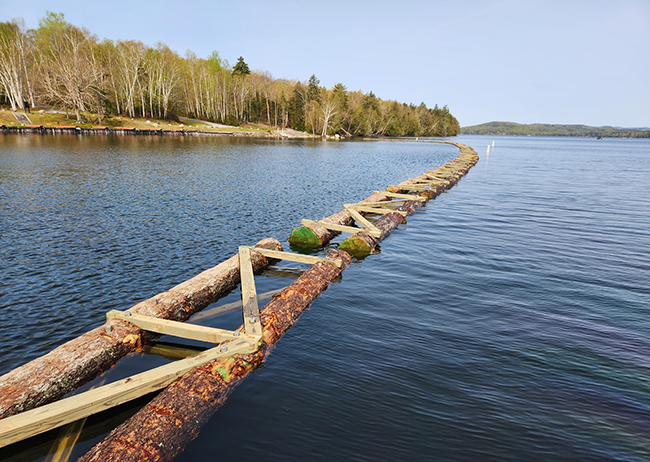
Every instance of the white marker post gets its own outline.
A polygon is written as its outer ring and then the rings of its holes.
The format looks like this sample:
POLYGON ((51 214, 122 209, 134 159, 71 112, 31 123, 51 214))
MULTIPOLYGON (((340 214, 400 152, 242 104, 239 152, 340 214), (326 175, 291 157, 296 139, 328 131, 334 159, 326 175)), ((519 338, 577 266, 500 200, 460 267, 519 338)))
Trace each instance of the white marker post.
POLYGON ((489 156, 490 152, 490 145, 487 145, 487 154, 485 155, 489 156))

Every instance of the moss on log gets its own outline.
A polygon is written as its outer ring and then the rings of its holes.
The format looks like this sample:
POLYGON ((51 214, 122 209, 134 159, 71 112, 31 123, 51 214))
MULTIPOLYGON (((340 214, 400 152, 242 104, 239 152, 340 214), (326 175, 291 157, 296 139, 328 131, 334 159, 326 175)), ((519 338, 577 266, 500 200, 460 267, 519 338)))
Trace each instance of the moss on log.
MULTIPOLYGON (((328 243, 341 232, 329 230, 321 226, 315 224, 302 226, 293 230, 288 240, 290 244, 306 248, 316 248, 324 246, 328 243)), ((322 222, 346 226, 350 226, 355 222, 349 213, 344 210, 321 220, 322 222)), ((389 201, 388 197, 379 193, 371 196, 361 201, 361 203, 370 202, 374 202, 389 201)))
MULTIPOLYGON (((59 399, 113 366, 119 359, 136 350, 154 336, 123 321, 113 320, 60 346, 49 353, 26 364, 0 377, 0 418, 7 417, 59 399)), ((234 256, 224 262, 169 290, 137 304, 128 310, 134 313, 182 322, 236 288, 240 281, 238 256, 234 256)), ((259 271, 268 266, 270 262, 260 254, 254 253, 253 269, 259 271)), ((275 239, 264 239, 255 246, 276 250, 282 250, 281 244, 275 239)))
POLYGON ((341 273, 352 259, 345 252, 337 251, 329 256, 343 260, 342 269, 329 262, 317 263, 263 307, 261 311, 264 344, 257 353, 246 355, 236 355, 227 359, 216 360, 190 372, 162 392, 140 411, 113 431, 78 461, 85 462, 98 461, 105 462, 154 460, 160 462, 173 460, 189 442, 196 438, 202 426, 208 421, 209 417, 221 407, 229 395, 253 369, 259 366, 270 352, 272 346, 296 321, 300 315, 341 273))

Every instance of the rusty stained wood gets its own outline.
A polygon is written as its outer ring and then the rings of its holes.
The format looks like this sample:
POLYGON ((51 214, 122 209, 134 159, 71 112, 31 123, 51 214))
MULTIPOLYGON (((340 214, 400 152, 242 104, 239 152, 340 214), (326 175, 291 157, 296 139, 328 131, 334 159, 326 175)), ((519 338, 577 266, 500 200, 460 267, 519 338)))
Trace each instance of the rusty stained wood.
POLYGON ((237 354, 254 353, 258 347, 257 343, 246 339, 240 339, 205 351, 197 355, 162 366, 58 401, 0 420, 0 448, 103 411, 165 387, 193 369, 214 360, 237 354))
POLYGON ((256 337, 241 333, 236 331, 232 331, 186 323, 167 320, 163 319, 140 315, 133 313, 114 310, 107 312, 107 320, 118 319, 125 321, 141 329, 159 334, 168 335, 211 343, 218 343, 239 338, 245 338, 253 341, 257 340, 256 337))
POLYGON ((247 334, 257 336, 259 339, 262 335, 262 330, 256 290, 254 280, 254 275, 251 260, 251 252, 249 247, 241 246, 239 249, 239 259, 241 283, 242 300, 244 324, 244 329, 247 334))
POLYGON ((300 263, 315 264, 322 261, 326 261, 339 266, 341 265, 341 259, 332 259, 324 257, 313 256, 281 251, 276 251, 265 249, 260 249, 249 247, 250 250, 260 253, 266 257, 281 260, 291 261, 300 263))

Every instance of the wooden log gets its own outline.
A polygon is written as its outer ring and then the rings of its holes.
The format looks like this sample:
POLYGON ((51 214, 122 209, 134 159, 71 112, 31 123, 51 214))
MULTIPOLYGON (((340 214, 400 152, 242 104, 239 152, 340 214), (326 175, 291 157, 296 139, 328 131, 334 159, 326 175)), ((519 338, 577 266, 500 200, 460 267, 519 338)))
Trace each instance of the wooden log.
POLYGON ((364 231, 358 233, 351 236, 346 239, 339 245, 339 249, 344 251, 357 258, 366 256, 373 252, 377 245, 389 235, 391 231, 404 222, 403 216, 396 212, 399 211, 405 212, 409 216, 426 203, 419 201, 408 201, 398 208, 397 211, 383 216, 376 220, 374 224, 377 228, 381 230, 381 237, 375 237, 364 231))
POLYGON ((136 414, 114 430, 102 441, 80 458, 79 462, 102 461, 100 462, 154 460, 159 462, 172 461, 195 436, 213 413, 221 407, 229 395, 253 369, 259 366, 270 352, 273 344, 295 323, 299 316, 331 282, 336 279, 352 260, 345 252, 335 251, 336 256, 342 260, 342 269, 329 262, 317 263, 267 304, 261 311, 264 344, 257 353, 245 355, 237 355, 225 360, 216 360, 193 370, 167 388, 136 414))
MULTIPOLYGON (((293 245, 308 248, 316 248, 324 246, 336 236, 340 234, 340 231, 333 230, 329 230, 313 222, 300 227, 293 230, 287 241, 293 245)), ((355 222, 347 210, 344 210, 318 221, 336 225, 349 227, 355 222)), ((360 203, 373 202, 388 201, 389 197, 381 193, 376 193, 361 201, 360 203)))
MULTIPOLYGON (((145 332, 122 320, 111 320, 104 325, 60 346, 49 353, 26 364, 0 377, 0 419, 58 399, 101 374, 128 353, 135 351, 145 342, 153 338, 153 334, 145 332)), ((238 256, 236 255, 222 263, 169 290, 137 304, 127 311, 135 314, 184 322, 193 314, 201 310, 236 288, 240 281, 238 256)), ((258 272, 269 265, 269 260, 257 252, 253 259, 254 270, 258 272)), ((281 244, 276 239, 266 239, 255 245, 274 250, 282 250, 281 244)))
MULTIPOLYGON (((418 201, 410 201, 395 210, 406 211, 409 216, 418 208, 424 205, 423 198, 432 199, 455 184, 478 160, 478 156, 472 148, 458 143, 450 143, 460 148, 461 152, 457 158, 430 172, 390 187, 394 191, 406 191, 416 187, 418 182, 427 182, 430 176, 440 175, 446 178, 437 185, 431 185, 428 190, 419 193, 424 197, 418 201)), ((401 223, 393 214, 387 214, 375 221, 374 225, 382 230, 382 234, 379 238, 374 237, 363 231, 349 237, 340 244, 339 249, 347 252, 353 256, 358 258, 366 256, 374 251, 379 242, 387 237, 387 235, 401 223)), ((399 197, 402 195, 389 193, 393 196, 399 197)))

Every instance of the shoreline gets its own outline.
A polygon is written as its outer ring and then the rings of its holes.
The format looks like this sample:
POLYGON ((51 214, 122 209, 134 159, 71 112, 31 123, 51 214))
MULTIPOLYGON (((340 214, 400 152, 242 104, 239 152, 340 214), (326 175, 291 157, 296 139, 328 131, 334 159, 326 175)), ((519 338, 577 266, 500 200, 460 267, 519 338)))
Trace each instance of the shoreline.
POLYGON ((104 127, 99 127, 87 128, 72 126, 49 126, 37 125, 18 127, 12 126, 0 125, 0 134, 31 134, 42 135, 46 134, 59 135, 63 134, 74 135, 106 135, 129 136, 140 136, 144 135, 155 136, 211 136, 250 137, 284 139, 319 139, 322 137, 313 135, 288 133, 285 131, 279 131, 263 133, 257 132, 212 132, 197 130, 173 129, 144 129, 121 127, 116 128, 104 127))

